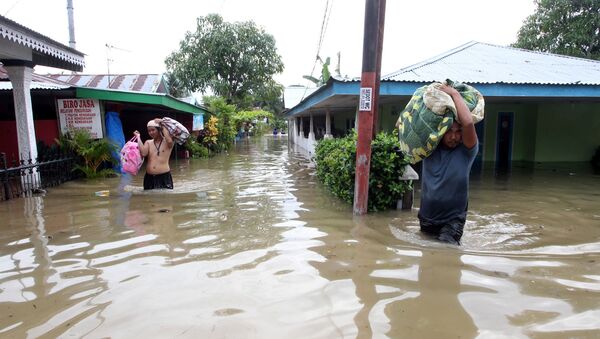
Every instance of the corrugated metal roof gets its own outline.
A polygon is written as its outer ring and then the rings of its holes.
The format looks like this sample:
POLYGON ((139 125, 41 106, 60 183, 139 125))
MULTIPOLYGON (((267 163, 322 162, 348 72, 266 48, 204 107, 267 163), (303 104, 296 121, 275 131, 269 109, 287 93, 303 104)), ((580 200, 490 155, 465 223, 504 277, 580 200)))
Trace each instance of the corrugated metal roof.
POLYGON ((540 52, 536 52, 510 47, 500 46, 473 41, 435 57, 397 71, 382 77, 382 81, 427 82, 439 81, 450 79, 467 83, 489 83, 569 85, 600 85, 600 61, 572 57, 540 52))
POLYGON ((45 76, 47 76, 78 87, 82 87, 102 89, 110 89, 126 91, 132 91, 150 93, 164 93, 162 87, 158 88, 163 78, 161 74, 113 74, 115 75, 99 74, 95 75, 89 74, 50 74, 45 76), (109 77, 110 79, 110 88, 109 85, 109 77))

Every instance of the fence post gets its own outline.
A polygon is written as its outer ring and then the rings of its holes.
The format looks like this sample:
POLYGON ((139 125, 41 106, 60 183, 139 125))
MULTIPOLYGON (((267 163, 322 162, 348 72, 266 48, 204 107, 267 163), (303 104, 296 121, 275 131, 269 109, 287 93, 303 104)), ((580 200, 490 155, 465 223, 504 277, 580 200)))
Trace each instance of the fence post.
POLYGON ((1 165, 0 167, 3 171, 3 178, 1 178, 3 186, 4 196, 4 200, 9 200, 11 195, 11 193, 8 176, 7 164, 6 153, 2 152, 1 154, 0 152, 0 159, 1 165))

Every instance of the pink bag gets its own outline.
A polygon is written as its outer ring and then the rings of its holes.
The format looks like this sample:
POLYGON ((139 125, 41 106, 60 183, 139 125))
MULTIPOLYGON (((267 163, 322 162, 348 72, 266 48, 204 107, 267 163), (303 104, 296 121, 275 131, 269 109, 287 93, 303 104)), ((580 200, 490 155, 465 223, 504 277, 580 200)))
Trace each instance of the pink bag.
POLYGON ((121 150, 121 164, 122 172, 130 174, 136 176, 143 162, 143 159, 140 153, 139 146, 137 141, 137 137, 133 137, 132 139, 125 144, 121 150))

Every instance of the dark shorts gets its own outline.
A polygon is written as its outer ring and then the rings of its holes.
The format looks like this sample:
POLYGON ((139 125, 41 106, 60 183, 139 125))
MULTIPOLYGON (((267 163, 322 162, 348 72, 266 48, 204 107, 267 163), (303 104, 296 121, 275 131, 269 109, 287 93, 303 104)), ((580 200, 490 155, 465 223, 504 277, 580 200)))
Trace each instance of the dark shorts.
POLYGON ((434 236, 441 241, 455 244, 460 246, 460 240, 462 236, 465 223, 465 221, 459 220, 453 220, 445 223, 439 224, 423 220, 420 220, 420 227, 421 231, 430 235, 434 236))
POLYGON ((170 171, 162 174, 157 174, 155 175, 146 173, 144 177, 144 181, 143 185, 145 190, 158 189, 173 189, 173 184, 172 177, 170 171))

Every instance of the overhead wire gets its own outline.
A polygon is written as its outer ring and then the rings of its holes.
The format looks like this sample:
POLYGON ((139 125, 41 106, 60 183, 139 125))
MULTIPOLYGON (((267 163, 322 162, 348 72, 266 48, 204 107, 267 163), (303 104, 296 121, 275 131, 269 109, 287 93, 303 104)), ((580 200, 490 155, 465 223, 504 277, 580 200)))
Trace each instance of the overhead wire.
MULTIPOLYGON (((312 78, 314 73, 318 59, 319 61, 321 48, 325 37, 328 24, 331 13, 331 11, 333 4, 333 0, 327 0, 323 17, 319 39, 317 46, 317 49, 315 58, 310 75, 312 78)), ((301 98, 302 101, 305 98, 308 88, 309 87, 305 87, 305 90, 301 98)))

